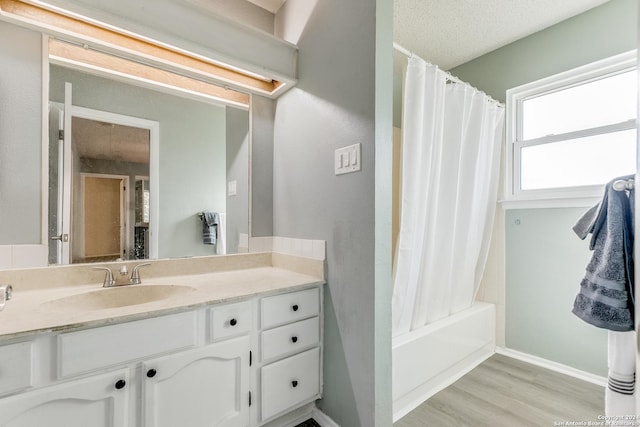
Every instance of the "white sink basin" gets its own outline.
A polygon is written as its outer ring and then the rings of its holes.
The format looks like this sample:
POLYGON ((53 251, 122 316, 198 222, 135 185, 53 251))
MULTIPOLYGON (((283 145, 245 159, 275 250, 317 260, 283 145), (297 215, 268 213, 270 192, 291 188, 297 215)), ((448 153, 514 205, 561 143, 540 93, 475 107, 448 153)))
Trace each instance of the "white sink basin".
POLYGON ((97 310, 115 308, 136 305, 168 299, 190 293, 197 289, 189 286, 175 285, 126 285, 106 288, 101 288, 97 290, 69 296, 50 301, 44 304, 50 309, 70 309, 97 310))

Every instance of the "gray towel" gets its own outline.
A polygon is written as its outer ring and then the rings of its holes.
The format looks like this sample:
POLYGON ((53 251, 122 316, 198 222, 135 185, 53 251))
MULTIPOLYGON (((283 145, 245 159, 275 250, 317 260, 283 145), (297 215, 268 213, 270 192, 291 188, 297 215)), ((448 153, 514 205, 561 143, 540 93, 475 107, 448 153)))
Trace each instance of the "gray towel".
POLYGON ((216 245, 218 236, 219 217, 218 213, 204 210, 203 214, 202 219, 203 244, 216 245))
MULTIPOLYGON (((627 191, 615 191, 612 186, 614 180, 607 184, 602 201, 595 207, 586 212, 574 227, 574 231, 582 240, 591 232, 590 248, 593 252, 578 294, 575 299, 572 312, 586 322, 598 327, 614 331, 629 331, 634 329, 633 294, 633 190, 628 196, 627 191)), ((633 175, 616 179, 632 179, 633 175)))

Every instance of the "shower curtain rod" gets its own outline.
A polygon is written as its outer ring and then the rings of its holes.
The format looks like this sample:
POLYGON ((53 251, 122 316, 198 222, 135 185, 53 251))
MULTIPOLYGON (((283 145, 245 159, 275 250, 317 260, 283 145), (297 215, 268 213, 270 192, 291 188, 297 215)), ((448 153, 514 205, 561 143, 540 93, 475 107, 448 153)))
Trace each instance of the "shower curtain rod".
MULTIPOLYGON (((483 91, 460 79, 447 71, 442 70, 446 75, 448 80, 455 83, 463 84, 484 95, 492 102, 496 104, 501 107, 504 107, 504 104, 496 100, 487 94, 483 91)), ((393 42, 393 47, 395 50, 409 58, 415 56, 430 64, 430 62, 425 60, 411 51, 402 46, 396 42, 393 42)), ((436 64, 436 67, 440 68, 436 64)))

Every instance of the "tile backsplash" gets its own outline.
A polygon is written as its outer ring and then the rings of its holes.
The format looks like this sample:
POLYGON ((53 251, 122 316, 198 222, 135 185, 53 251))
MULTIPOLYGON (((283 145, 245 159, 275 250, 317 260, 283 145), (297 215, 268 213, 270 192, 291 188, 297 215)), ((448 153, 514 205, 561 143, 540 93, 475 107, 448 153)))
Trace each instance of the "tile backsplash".
POLYGON ((267 237, 249 237, 249 252, 274 252, 289 255, 314 259, 323 261, 326 257, 326 242, 322 240, 301 239, 273 236, 267 237))
POLYGON ((0 269, 12 269, 40 267, 44 267, 48 265, 48 247, 44 245, 32 244, 27 244, 23 245, 0 245, 0 269))

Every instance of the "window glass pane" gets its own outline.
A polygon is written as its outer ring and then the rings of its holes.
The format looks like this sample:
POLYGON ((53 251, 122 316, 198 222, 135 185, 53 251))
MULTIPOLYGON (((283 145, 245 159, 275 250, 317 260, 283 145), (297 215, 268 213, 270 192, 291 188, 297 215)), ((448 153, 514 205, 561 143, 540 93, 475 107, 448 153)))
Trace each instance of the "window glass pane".
POLYGON ((554 134, 558 134, 627 121, 636 117, 636 105, 637 71, 633 70, 537 97, 525 100, 522 104, 522 140, 527 140, 554 134))
POLYGON ((618 176, 635 173, 636 151, 636 129, 632 129, 623 131, 527 147, 523 147, 521 151, 521 188, 525 190, 542 189, 603 184, 618 176))

